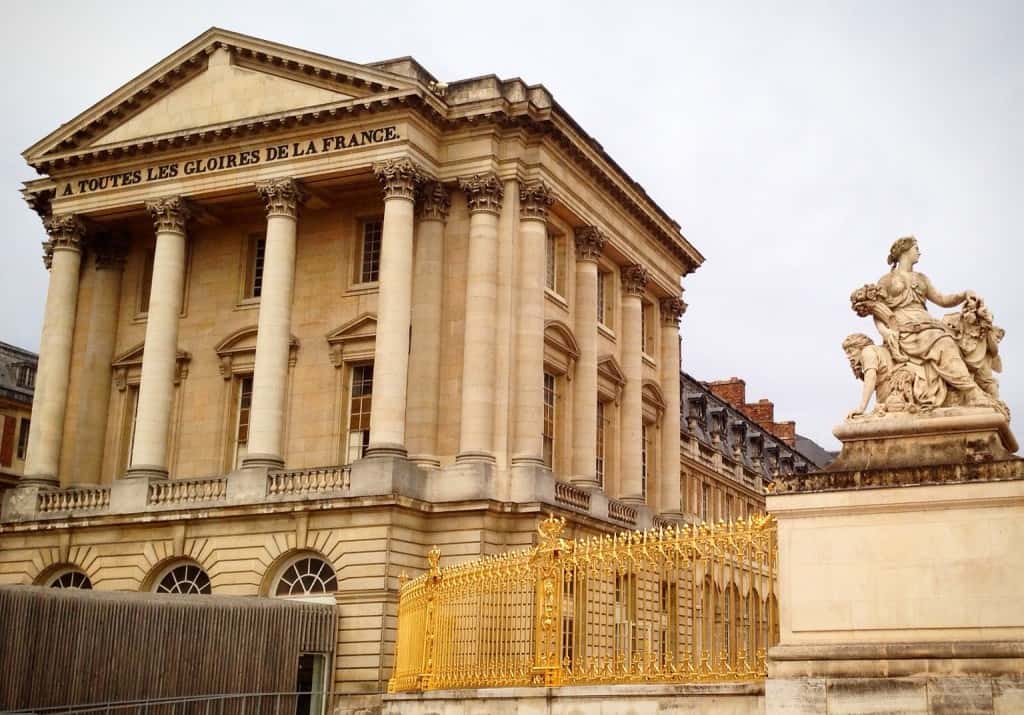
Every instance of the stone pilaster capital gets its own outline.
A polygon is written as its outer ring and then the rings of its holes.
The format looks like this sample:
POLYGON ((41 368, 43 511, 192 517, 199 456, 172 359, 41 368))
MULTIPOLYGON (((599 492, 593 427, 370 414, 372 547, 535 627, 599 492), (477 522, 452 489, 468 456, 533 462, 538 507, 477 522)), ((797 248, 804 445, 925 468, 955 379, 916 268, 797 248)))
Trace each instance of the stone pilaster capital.
POLYGON ((153 219, 156 233, 176 233, 185 234, 187 223, 193 212, 189 201, 181 196, 171 196, 152 201, 146 203, 146 207, 153 219))
POLYGON ((663 298, 660 302, 660 308, 662 324, 667 327, 678 327, 680 319, 685 312, 688 306, 683 300, 681 296, 675 297, 663 298))
POLYGON ((263 200, 266 208, 267 216, 282 216, 295 219, 298 215, 299 207, 304 203, 308 196, 300 183, 291 177, 285 177, 262 181, 256 184, 256 191, 263 200))
POLYGON ((74 214, 61 214, 45 217, 43 220, 44 228, 49 236, 48 240, 42 243, 44 264, 47 269, 51 268, 53 255, 56 250, 69 250, 78 252, 82 251, 82 244, 85 234, 85 227, 82 221, 74 214))
POLYGON ((583 261, 597 261, 601 255, 606 241, 606 236, 597 226, 589 225, 574 228, 574 235, 577 259, 583 261))
POLYGON ((385 200, 399 198, 415 201, 417 186, 422 183, 428 178, 428 174, 417 164, 408 158, 403 157, 375 162, 372 166, 373 171, 383 188, 385 200))
POLYGON ((128 246, 124 241, 116 240, 110 240, 108 241, 94 241, 90 242, 90 250, 95 254, 95 266, 96 270, 122 270, 125 264, 128 251, 128 246))
POLYGON ((439 181, 429 180, 420 185, 417 197, 417 208, 421 220, 436 220, 444 222, 448 219, 450 207, 450 198, 448 190, 439 181))
POLYGON ((499 214, 502 205, 504 188, 502 183, 494 173, 484 173, 459 179, 459 187, 466 195, 469 213, 484 212, 499 214))
POLYGON ((621 268, 621 280, 624 293, 629 296, 641 297, 645 291, 648 280, 649 274, 648 270, 643 266, 639 264, 629 264, 621 268))
POLYGON ((542 181, 535 181, 520 185, 519 193, 520 203, 520 214, 522 219, 532 219, 547 222, 549 209, 554 200, 554 195, 549 186, 542 181))

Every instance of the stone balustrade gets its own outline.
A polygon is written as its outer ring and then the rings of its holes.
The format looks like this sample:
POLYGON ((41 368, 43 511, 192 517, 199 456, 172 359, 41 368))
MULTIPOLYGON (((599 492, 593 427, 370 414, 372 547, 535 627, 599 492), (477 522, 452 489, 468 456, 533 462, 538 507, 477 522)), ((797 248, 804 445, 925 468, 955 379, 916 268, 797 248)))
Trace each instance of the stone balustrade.
POLYGON ((280 496, 296 494, 315 494, 349 489, 351 485, 351 475, 348 465, 320 467, 294 470, 278 470, 269 472, 267 476, 267 496, 280 496))
POLYGON ((38 494, 37 509, 40 514, 62 513, 64 512, 106 510, 110 504, 110 487, 90 487, 88 488, 74 488, 59 490, 50 490, 42 491, 38 494))
POLYGON ((609 499, 607 503, 607 517, 611 520, 631 526, 636 526, 638 518, 638 510, 636 507, 617 500, 609 499))
POLYGON ((557 503, 569 506, 589 512, 591 501, 590 493, 586 490, 565 482, 555 481, 555 500, 557 503))
POLYGON ((227 485, 228 481, 226 477, 216 477, 201 479, 157 481, 149 484, 147 499, 147 505, 159 506, 185 504, 196 502, 222 501, 227 498, 227 485))

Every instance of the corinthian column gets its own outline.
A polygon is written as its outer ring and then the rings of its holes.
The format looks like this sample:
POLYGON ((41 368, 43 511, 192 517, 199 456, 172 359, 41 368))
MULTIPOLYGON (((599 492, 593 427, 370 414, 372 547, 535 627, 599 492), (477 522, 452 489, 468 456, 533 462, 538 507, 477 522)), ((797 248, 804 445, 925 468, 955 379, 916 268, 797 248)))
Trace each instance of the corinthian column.
POLYGON ((425 179, 422 170, 407 158, 378 162, 373 169, 384 190, 384 214, 381 244, 376 342, 375 347, 373 397, 370 420, 370 435, 367 456, 407 457, 405 429, 410 338, 415 187, 425 179))
POLYGON ((444 256, 443 233, 450 206, 448 190, 439 182, 431 181, 422 185, 419 195, 419 219, 416 230, 416 244, 413 275, 412 324, 409 375, 409 383, 417 387, 409 393, 407 407, 408 445, 414 461, 424 466, 439 466, 437 443, 441 350, 444 256))
POLYGON ((44 227, 50 239, 44 243, 44 262, 50 274, 41 341, 24 475, 20 482, 27 485, 58 486, 58 472, 69 381, 72 346, 76 315, 81 257, 81 242, 85 232, 82 224, 75 215, 60 215, 44 218, 44 227))
POLYGON ((111 364, 114 355, 120 293, 127 246, 121 242, 109 240, 105 242, 94 241, 90 242, 90 252, 94 257, 93 287, 82 370, 82 397, 78 402, 76 435, 69 477, 73 485, 98 484, 101 480, 101 469, 112 378, 111 364))
POLYGON ((167 478, 169 428, 174 395, 174 377, 177 353, 178 323, 182 305, 185 271, 186 241, 186 225, 191 213, 188 202, 180 197, 170 197, 147 203, 147 208, 154 220, 156 239, 135 430, 134 445, 126 477, 153 478, 167 478))
POLYGON ((456 462, 495 462, 493 447, 494 392, 495 377, 493 368, 496 348, 495 325, 497 294, 497 245, 498 221, 504 191, 502 182, 492 173, 460 179, 459 185, 466 195, 470 218, 467 269, 461 406, 460 449, 456 462))
POLYGON ((544 293, 545 257, 548 211, 554 200, 550 190, 542 181, 520 186, 518 309, 516 325, 514 441, 512 451, 512 465, 543 465, 544 293))
POLYGON ((680 450, 680 367, 679 321, 687 306, 680 297, 663 298, 660 303, 661 323, 661 339, 660 380, 665 402, 662 430, 661 461, 659 479, 659 509, 662 513, 675 517, 681 517, 680 450))
POLYGON ((280 178, 258 183, 256 189, 266 205, 267 221, 263 278, 259 309, 249 433, 246 454, 242 462, 242 467, 283 467, 283 437, 291 335, 290 324, 294 281, 298 210, 306 197, 300 185, 292 178, 280 178))
POLYGON ((599 484, 596 475, 597 391, 597 286, 598 276, 597 263, 606 239, 596 226, 582 226, 575 230, 576 258, 575 277, 576 281, 575 332, 580 354, 575 371, 573 409, 573 442, 572 481, 582 487, 597 488, 599 484))
POLYGON ((644 499, 642 483, 642 385, 643 372, 641 352, 642 348, 642 309, 641 300, 648 278, 647 269, 637 264, 622 267, 621 276, 623 289, 622 310, 622 335, 621 358, 625 381, 620 412, 621 416, 621 461, 620 498, 625 501, 642 503, 644 499))

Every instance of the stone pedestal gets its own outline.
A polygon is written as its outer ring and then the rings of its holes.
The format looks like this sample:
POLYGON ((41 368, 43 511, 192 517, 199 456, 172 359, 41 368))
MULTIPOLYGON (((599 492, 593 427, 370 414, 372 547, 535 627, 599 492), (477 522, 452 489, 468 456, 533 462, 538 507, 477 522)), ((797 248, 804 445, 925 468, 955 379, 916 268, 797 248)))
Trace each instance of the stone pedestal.
MULTIPOLYGON (((766 503, 779 522, 779 645, 769 650, 769 679, 766 691, 766 713, 913 713, 1021 712, 1024 700, 1024 459, 995 459, 1000 452, 976 446, 975 459, 943 464, 885 465, 884 461, 910 462, 917 453, 923 461, 968 449, 989 427, 942 432, 928 427, 917 451, 907 425, 891 423, 871 441, 863 429, 836 430, 846 440, 838 468, 816 474, 784 477, 766 503)), ((1013 436, 994 427, 1003 450, 1013 436)))

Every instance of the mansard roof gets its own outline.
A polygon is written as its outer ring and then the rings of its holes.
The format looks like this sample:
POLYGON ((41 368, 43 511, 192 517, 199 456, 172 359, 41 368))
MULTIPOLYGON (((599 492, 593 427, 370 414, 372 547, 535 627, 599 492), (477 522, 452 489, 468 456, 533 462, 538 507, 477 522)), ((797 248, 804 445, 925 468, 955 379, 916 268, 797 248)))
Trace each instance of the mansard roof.
MULTIPOLYGON (((233 141, 305 124, 314 124, 399 107, 416 112, 444 130, 486 123, 543 134, 588 173, 597 186, 620 204, 692 272, 703 262, 703 256, 683 237, 680 228, 556 101, 545 87, 490 75, 440 84, 431 73, 409 56, 361 65, 213 27, 26 149, 22 157, 41 174, 139 155, 157 154, 200 144, 233 141), (195 82, 214 65, 221 68, 228 56, 231 66, 259 76, 272 90, 245 92, 246 103, 214 108, 198 126, 186 120, 187 111, 175 113, 174 95, 195 82), (161 121, 139 119, 148 112, 161 121)), ((27 188, 27 198, 46 189, 35 184, 27 188)), ((254 81, 247 75, 238 81, 254 81)))

